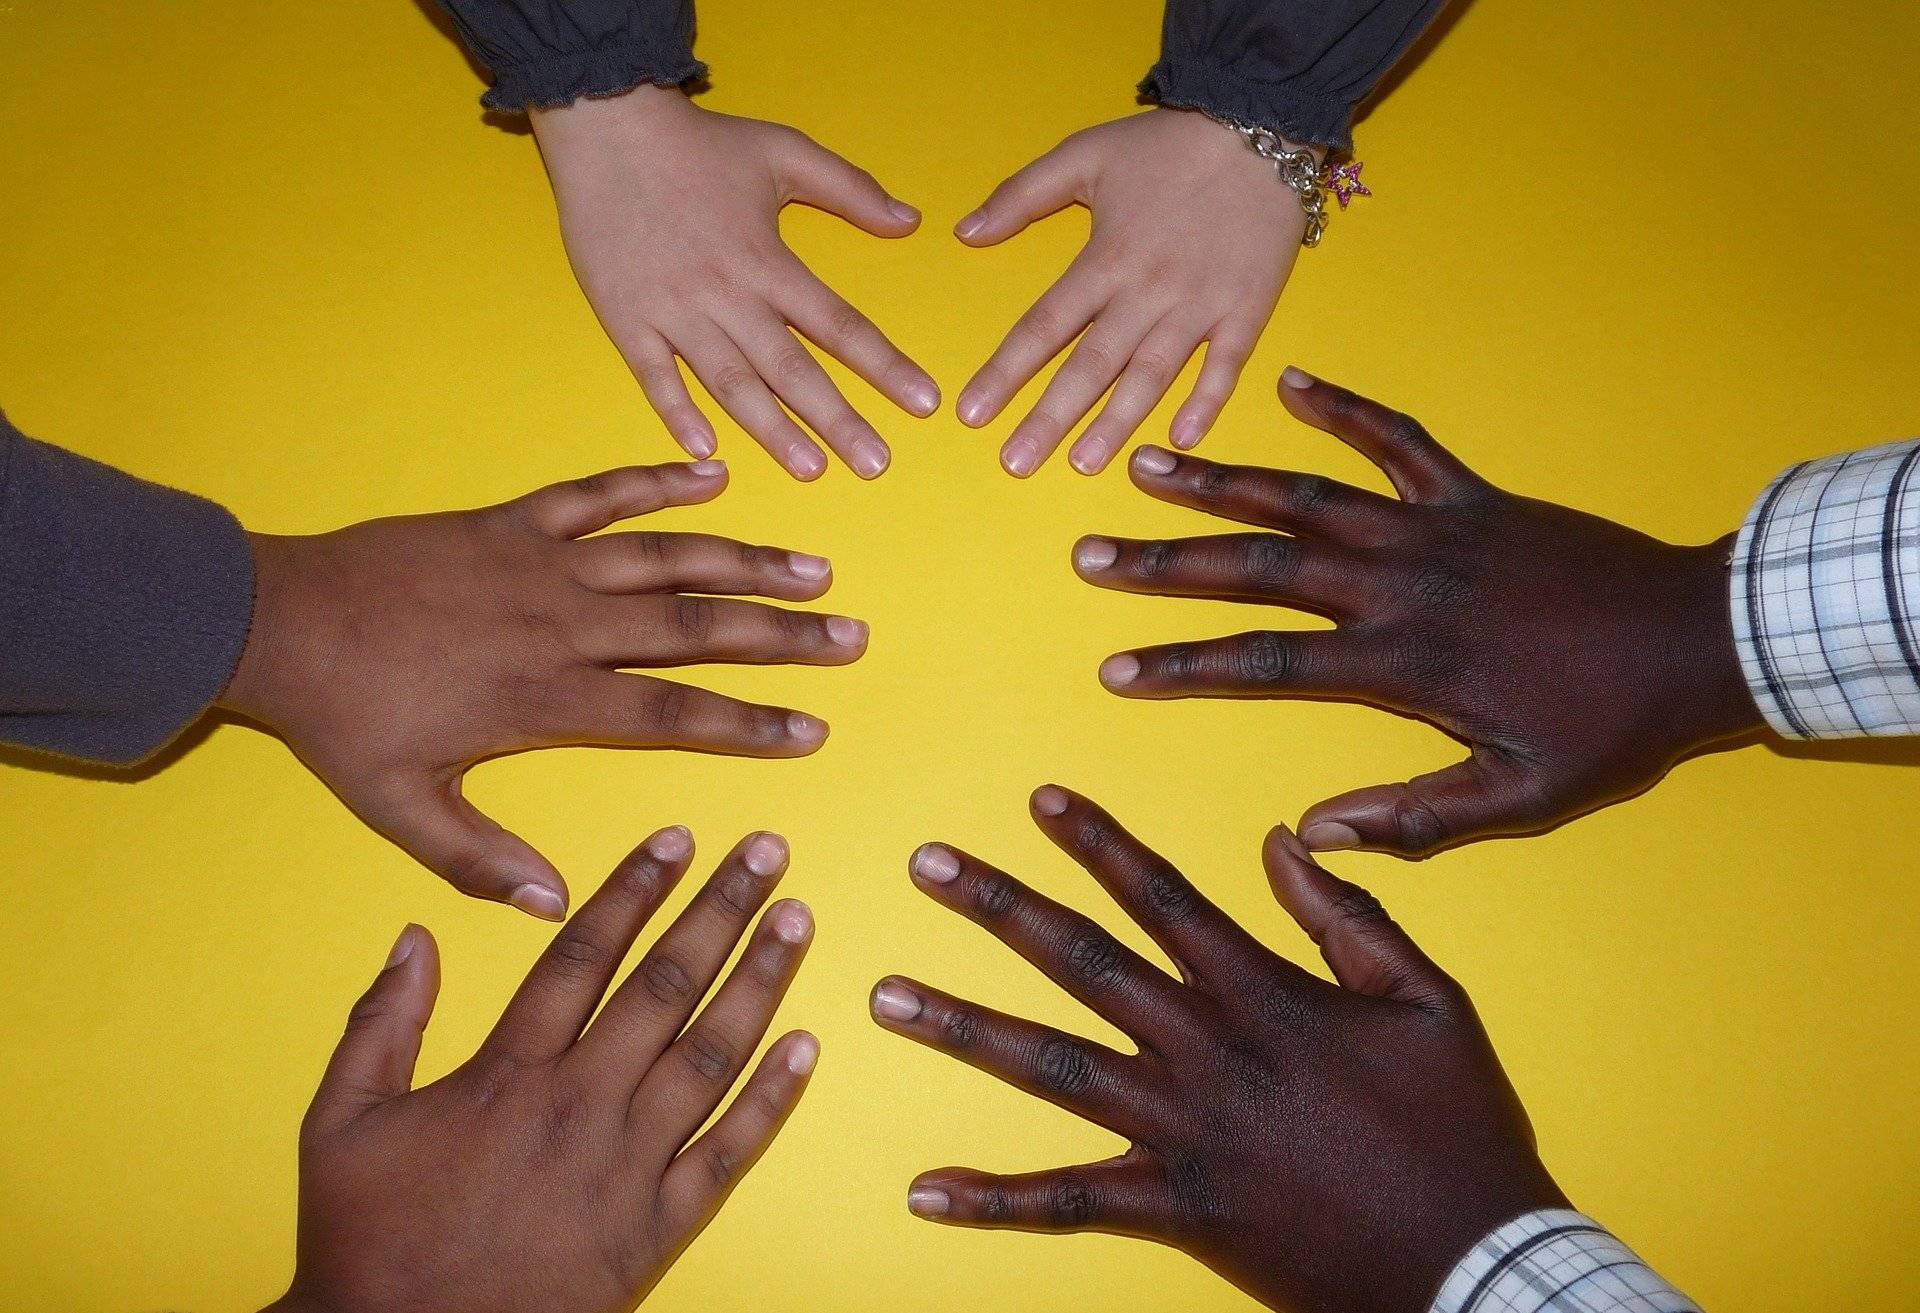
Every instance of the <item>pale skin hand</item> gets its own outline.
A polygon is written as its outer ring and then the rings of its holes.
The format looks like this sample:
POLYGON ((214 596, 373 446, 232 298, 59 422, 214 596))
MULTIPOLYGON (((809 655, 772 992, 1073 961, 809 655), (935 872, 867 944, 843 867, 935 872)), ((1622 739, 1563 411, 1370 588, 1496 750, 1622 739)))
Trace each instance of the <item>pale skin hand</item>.
POLYGON ((365 822, 461 890, 555 921, 565 915, 568 888, 557 870, 530 845, 481 813, 462 794, 466 770, 489 756, 566 745, 678 748, 745 756, 790 757, 815 752, 829 732, 823 721, 786 708, 754 705, 632 670, 714 662, 842 665, 864 654, 868 627, 852 618, 781 609, 726 594, 806 602, 831 586, 831 564, 820 557, 699 534, 599 531, 627 517, 713 500, 727 485, 724 465, 708 463, 622 469, 546 488, 488 509, 377 520, 305 538, 252 535, 258 583, 254 621, 241 661, 220 704, 270 729, 365 822))
POLYGON ((919 212, 889 195, 873 177, 789 127, 704 111, 677 89, 643 86, 617 97, 580 100, 565 108, 533 111, 532 122, 551 179, 568 256, 589 302, 674 439, 697 459, 715 454, 715 428, 690 394, 675 359, 682 359, 716 402, 794 477, 811 481, 828 467, 808 429, 864 479, 879 476, 891 460, 888 444, 848 402, 796 334, 832 355, 904 410, 922 418, 939 407, 936 383, 868 319, 814 275, 782 241, 778 213, 792 201, 834 213, 875 236, 901 238, 919 226, 919 212))
POLYGON ((1002 447, 1002 465, 1015 476, 1031 475, 1102 400, 1108 401, 1073 444, 1069 460, 1082 474, 1102 471, 1168 390, 1191 356, 1206 343, 1206 359, 1192 392, 1171 420, 1170 441, 1189 450, 1205 436, 1229 399, 1292 270, 1306 223, 1297 200, 1239 135, 1196 111, 1156 109, 1076 133, 1001 184, 982 207, 956 224, 956 235, 971 246, 992 246, 1073 203, 1089 208, 1090 240, 1065 273, 1023 316, 958 397, 957 415, 972 428, 989 424, 1048 362, 1072 345, 1066 360, 1002 447))
POLYGON ((623 1313, 647 1294, 771 1143, 802 1095, 820 1052, 813 1035, 794 1031, 775 1041, 731 1104, 701 1131, 744 1071, 796 973, 814 932, 806 905, 783 899, 760 916, 735 967, 698 1013, 696 1009, 788 866, 787 843, 766 832, 742 840, 625 979, 608 992, 636 937, 688 869, 694 845, 684 826, 660 831, 625 859, 540 958, 475 1056, 442 1079, 414 1090, 414 1067, 440 982, 437 949, 426 930, 410 925, 351 1016, 301 1129, 298 1258, 291 1288, 269 1313, 623 1313))

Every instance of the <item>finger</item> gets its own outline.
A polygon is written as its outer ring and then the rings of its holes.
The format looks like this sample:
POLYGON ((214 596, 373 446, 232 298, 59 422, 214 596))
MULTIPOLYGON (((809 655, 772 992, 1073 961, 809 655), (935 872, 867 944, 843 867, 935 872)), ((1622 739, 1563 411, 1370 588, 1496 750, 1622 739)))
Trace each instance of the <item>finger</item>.
POLYGON ((1153 326, 1149 317, 1132 310, 1110 307, 1102 311, 1074 347, 1028 415, 1018 423, 1002 449, 1002 463, 1011 474, 1024 475, 1036 469, 1106 393, 1153 326))
POLYGON ((698 1233, 714 1216, 734 1188, 771 1145, 804 1092, 819 1055, 819 1043, 812 1034, 802 1031, 785 1035, 771 1047, 733 1101, 709 1129, 679 1154, 662 1178, 659 1198, 682 1241, 698 1233))
POLYGON ((1536 833, 1577 814, 1585 807, 1558 802, 1541 781, 1528 775, 1524 767, 1505 764, 1482 749, 1464 761, 1407 781, 1358 789, 1314 805, 1301 819, 1300 834, 1306 848, 1317 851, 1357 848, 1419 859, 1453 846, 1488 837, 1536 833))
POLYGON ((1300 840, 1284 826, 1275 826, 1263 846, 1263 859, 1272 888, 1283 907, 1319 947, 1340 985, 1360 993, 1423 1006, 1441 1006, 1458 998, 1458 987, 1406 934, 1368 891, 1336 877, 1317 864, 1300 840))
POLYGON ((573 539, 593 533, 623 519, 648 514, 670 506, 694 505, 710 501, 726 488, 727 472, 723 462, 705 461, 696 463, 621 468, 545 487, 506 504, 508 510, 523 516, 534 528, 555 538, 573 539))
POLYGON ((424 776, 399 779, 382 784, 370 800, 347 799, 369 824, 422 864, 467 895, 507 903, 528 914, 551 921, 564 920, 568 901, 567 885, 554 866, 527 843, 475 809, 462 795, 459 776, 439 784, 424 776))
POLYGON ((1354 697, 1366 701, 1383 682, 1370 649, 1344 630, 1304 632, 1256 631, 1217 639, 1137 649, 1110 657, 1100 666, 1100 681, 1111 691, 1130 697, 1166 699, 1180 697, 1339 698, 1354 697))
POLYGON ((703 534, 647 532, 603 534, 580 541, 572 551, 574 578, 588 589, 611 595, 666 592, 688 592, 718 595, 751 594, 793 601, 808 601, 827 591, 831 581, 831 563, 820 557, 703 534))
POLYGON ((1257 324, 1235 323, 1218 328, 1208 342, 1204 363, 1192 391, 1171 422, 1168 439, 1176 449, 1189 450, 1198 445, 1217 421, 1254 351, 1265 325, 1263 321, 1257 324))
POLYGON ((733 848, 673 922, 620 983, 578 1043, 573 1058, 587 1070, 610 1073, 608 1079, 631 1090, 677 1036, 788 867, 789 848, 782 836, 761 832, 746 836, 733 848))
POLYGON ((1023 231, 1027 226, 1076 202, 1084 203, 1088 152, 1085 139, 1076 134, 1002 181, 982 205, 957 222, 954 231, 959 240, 976 247, 992 246, 1023 231))
POLYGON ((786 708, 754 704, 654 676, 583 670, 547 723, 547 739, 551 744, 685 749, 737 756, 774 758, 803 756, 818 750, 830 731, 819 718, 786 708))
POLYGON ((649 330, 623 349, 623 354, 649 402, 673 438, 691 455, 698 459, 711 458, 717 450, 717 438, 711 423, 693 401, 681 373, 675 354, 666 339, 649 330))
POLYGON ((640 931, 685 872, 694 849, 686 827, 675 826, 657 832, 622 860, 606 881, 550 943, 512 997, 482 1048, 521 1063, 542 1063, 559 1058, 575 1043, 640 931))
POLYGON ((1384 471, 1402 496, 1410 501, 1438 501, 1485 487, 1483 481, 1429 435, 1416 420, 1335 385, 1325 383, 1290 365, 1282 376, 1280 394, 1284 405, 1296 418, 1341 439, 1384 471))
POLYGON ((817 479, 826 469, 826 457, 784 409, 755 368, 732 340, 711 325, 682 337, 674 344, 693 372, 724 411, 794 477, 803 481, 817 479))
POLYGON ((1037 893, 1005 873, 943 844, 926 844, 915 852, 909 864, 915 882, 924 892, 988 930, 1086 1006, 1148 1048, 1188 1025, 1189 1008, 1176 981, 1120 942, 1095 921, 1037 893))
POLYGON ((1130 1138, 1149 1123, 1152 1113, 1138 1090, 1132 1059, 1099 1044, 962 1000, 896 975, 880 981, 870 999, 870 1009, 878 1024, 975 1067, 1019 1089, 1130 1138))
POLYGON ((1076 441, 1069 455, 1071 465, 1085 475, 1103 471, 1166 393, 1200 341, 1201 333, 1190 324, 1170 316, 1154 326, 1133 352, 1114 386, 1105 406, 1076 441))
POLYGON ((786 198, 833 214, 874 235, 884 237, 902 237, 917 229, 921 216, 914 207, 890 195, 872 175, 793 129, 781 133, 776 151, 776 168, 785 185, 786 198))
POLYGON ((1195 888, 1178 869, 1119 825, 1109 814, 1085 798, 1050 784, 1034 792, 1029 804, 1039 827, 1055 844, 1081 865, 1178 966, 1187 980, 1219 984, 1267 958, 1264 948, 1195 888))
POLYGON ((917 1217, 950 1225, 1061 1234, 1090 1231, 1144 1237, 1163 1232, 1168 1192, 1161 1171, 1146 1161, 1123 1157, 1080 1166, 1014 1175, 993 1174, 965 1168, 946 1168, 916 1176, 908 1192, 908 1208, 917 1217))
POLYGON ((662 597, 602 598, 571 625, 570 635, 582 656, 602 664, 626 668, 713 663, 838 665, 853 661, 865 652, 869 626, 853 618, 784 609, 757 602, 683 594, 662 597))
POLYGON ((1321 476, 1259 467, 1223 465, 1150 445, 1136 449, 1129 464, 1134 484, 1157 499, 1256 526, 1326 539, 1352 547, 1374 546, 1392 536, 1409 513, 1401 502, 1321 476))
POLYGON ((1084 250, 1068 269, 1012 326, 993 354, 962 389, 955 407, 961 422, 976 429, 992 421, 1043 366, 1077 337, 1106 303, 1111 293, 1097 278, 1084 250))
POLYGON ((939 407, 941 393, 935 380, 897 346, 867 317, 796 261, 793 290, 786 294, 780 307, 789 322, 810 340, 837 359, 904 410, 919 417, 931 416, 939 407))
POLYGON ((848 403, 807 347, 794 336, 785 323, 770 313, 756 315, 735 330, 735 340, 759 374, 772 388, 781 401, 863 479, 872 479, 884 472, 891 460, 890 449, 871 424, 848 403))
POLYGON ((1268 534, 1239 534, 1168 540, 1136 540, 1089 536, 1076 543, 1072 557, 1077 573, 1092 584, 1128 593, 1277 604, 1338 618, 1354 614, 1369 582, 1366 572, 1334 548, 1311 540, 1268 534))
POLYGON ((783 899, 768 910, 737 963, 708 1004, 653 1065, 634 1093, 633 1106, 646 1114, 677 1150, 705 1123, 740 1076, 764 1036, 803 959, 814 929, 810 910, 798 900, 783 899))
POLYGON ((410 1091, 423 1033, 433 1011, 440 980, 437 946, 429 931, 410 923, 398 937, 379 975, 349 1013, 346 1028, 325 1070, 307 1117, 309 1129, 325 1129, 345 1123, 368 1108, 410 1091))

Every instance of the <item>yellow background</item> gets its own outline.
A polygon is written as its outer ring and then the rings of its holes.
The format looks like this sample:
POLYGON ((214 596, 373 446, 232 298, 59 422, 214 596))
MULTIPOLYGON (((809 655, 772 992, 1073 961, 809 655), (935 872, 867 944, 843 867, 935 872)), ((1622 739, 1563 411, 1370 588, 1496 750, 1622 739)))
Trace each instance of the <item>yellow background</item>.
MULTIPOLYGON (((1023 799, 1048 778, 1085 789, 1192 871, 1232 911, 1288 952, 1309 950, 1269 903, 1255 860, 1265 826, 1334 791, 1439 765, 1457 749, 1436 732, 1354 706, 1121 702, 1095 684, 1097 660, 1118 647, 1258 625, 1252 610, 1106 594, 1074 581, 1067 551, 1077 533, 1210 531, 1205 521, 1054 463, 1028 484, 999 473, 990 432, 906 419, 850 383, 898 452, 884 480, 795 486, 730 427, 731 493, 666 521, 831 554, 837 608, 874 622, 871 655, 852 670, 712 671, 712 685, 807 706, 836 730, 816 759, 773 763, 598 751, 552 752, 483 766, 473 796, 555 858, 581 896, 641 833, 687 821, 710 854, 754 826, 788 833, 821 933, 782 1020, 821 1034, 823 1067, 788 1132, 649 1307, 1000 1310, 1243 1307, 1242 1298, 1182 1256, 1142 1243, 948 1231, 910 1220, 902 1196, 914 1170, 956 1162, 1018 1170, 1104 1153, 1104 1134, 871 1026, 865 988, 897 968, 1063 1023, 1092 1026, 1017 959, 911 890, 902 862, 921 839, 952 838, 1090 909, 1098 892, 1029 827, 1023 799)), ((1271 379, 1290 360, 1409 408, 1495 480, 1693 542, 1721 534, 1788 460, 1913 432, 1920 124, 1909 100, 1920 26, 1911 3, 1475 4, 1359 130, 1375 198, 1346 214, 1302 265, 1208 454, 1374 479, 1350 454, 1280 414, 1271 379)), ((0 30, 0 398, 26 431, 226 502, 251 526, 280 532, 496 500, 555 479, 675 454, 571 283, 532 139, 483 124, 463 56, 408 0, 299 4, 4 0, 0 30)), ((1473 990, 1566 1190, 1711 1309, 1913 1308, 1920 1093, 1916 753, 1861 748, 1788 754, 1756 749, 1688 764, 1653 795, 1532 841, 1483 844, 1421 865, 1343 858, 1473 990)), ((363 829, 272 739, 224 726, 138 784, 0 768, 0 1300, 8 1309, 248 1309, 279 1292, 291 1268, 295 1127, 345 1010, 410 917, 441 937, 447 981, 423 1063, 431 1076, 468 1055, 548 931, 506 909, 462 900, 363 829)), ((936 4, 709 0, 700 49, 716 71, 708 106, 797 124, 866 165, 929 215, 923 232, 889 245, 810 212, 788 215, 790 242, 934 372, 949 397, 1083 238, 1077 212, 989 253, 963 250, 947 230, 999 178, 1075 128, 1124 113, 1158 42, 1154 0, 936 4)))

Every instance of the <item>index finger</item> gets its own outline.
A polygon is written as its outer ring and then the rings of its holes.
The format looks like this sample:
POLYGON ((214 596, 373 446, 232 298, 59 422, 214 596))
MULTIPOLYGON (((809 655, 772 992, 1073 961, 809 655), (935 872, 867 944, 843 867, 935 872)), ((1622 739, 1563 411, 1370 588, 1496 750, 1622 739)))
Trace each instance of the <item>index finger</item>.
POLYGON ((1440 501, 1485 487, 1484 481, 1430 435, 1416 419, 1338 386, 1322 381, 1291 365, 1283 372, 1279 393, 1284 406, 1298 419, 1341 439, 1385 472, 1405 500, 1421 502, 1440 501))

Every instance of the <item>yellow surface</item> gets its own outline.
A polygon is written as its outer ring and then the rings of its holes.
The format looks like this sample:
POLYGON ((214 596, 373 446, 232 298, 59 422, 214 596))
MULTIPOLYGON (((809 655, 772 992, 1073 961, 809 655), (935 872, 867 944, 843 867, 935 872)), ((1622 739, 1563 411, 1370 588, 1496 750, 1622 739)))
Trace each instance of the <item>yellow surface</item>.
MULTIPOLYGON (((836 729, 817 759, 787 764, 581 750, 518 758, 477 772, 476 799, 549 852, 583 895, 637 835, 683 820, 711 854, 752 826, 786 831, 822 929, 784 1018, 823 1036, 821 1075, 784 1138, 648 1307, 969 1310, 1230 1309, 1245 1301, 1194 1263, 1145 1243, 945 1231, 908 1218, 903 1190, 915 1169, 959 1162, 1012 1170, 1103 1153, 1104 1135, 871 1026, 863 993, 878 974, 904 968, 1016 1009, 1085 1024, 1033 971, 911 890, 902 861, 923 838, 953 838, 1091 909, 1099 896, 1026 822, 1028 788, 1054 778, 1104 800, 1273 943, 1302 953, 1257 878, 1257 837, 1319 796, 1440 764, 1456 750, 1436 732, 1352 706, 1123 703, 1097 688, 1094 665, 1115 647, 1253 626, 1250 610, 1104 594, 1074 581, 1066 554, 1077 533, 1206 530, 1204 521, 1055 464, 1025 485, 998 472, 990 433, 900 417, 852 384, 899 454, 886 479, 796 486, 727 427, 734 490, 668 521, 831 554, 837 607, 874 622, 871 656, 850 671, 715 671, 712 684, 805 705, 836 729)), ((1375 198, 1346 215, 1302 266, 1209 454, 1368 477, 1351 455, 1280 416, 1270 382, 1289 359, 1404 405, 1500 482, 1695 541, 1723 532, 1789 459, 1906 436, 1920 425, 1913 367, 1920 126, 1909 100, 1920 22, 1911 4, 1722 3, 1475 5, 1360 130, 1375 198)), ((28 432, 226 501, 253 527, 287 531, 502 498, 546 481, 673 452, 568 277, 532 140, 483 125, 463 57, 413 4, 10 0, 0 18, 0 398, 28 432)), ((1482 845, 1416 867, 1373 856, 1344 860, 1471 986, 1567 1190, 1711 1309, 1913 1308, 1920 1116, 1916 753, 1751 751, 1690 764, 1654 794, 1539 840, 1482 845)), ((464 901, 358 826, 275 741, 228 726, 138 784, 0 768, 0 1304, 9 1309, 248 1309, 279 1291, 291 1267, 295 1126, 345 1010, 409 917, 440 935, 448 978, 423 1065, 433 1075, 468 1054, 548 932, 505 909, 464 901)), ((928 5, 710 0, 700 49, 717 70, 710 106, 796 123, 870 167, 930 216, 916 237, 887 245, 812 213, 789 216, 789 240, 935 372, 949 396, 1078 246, 1085 219, 1062 216, 995 253, 967 252, 946 231, 997 179, 1074 128, 1123 113, 1158 37, 1154 0, 928 5)))

